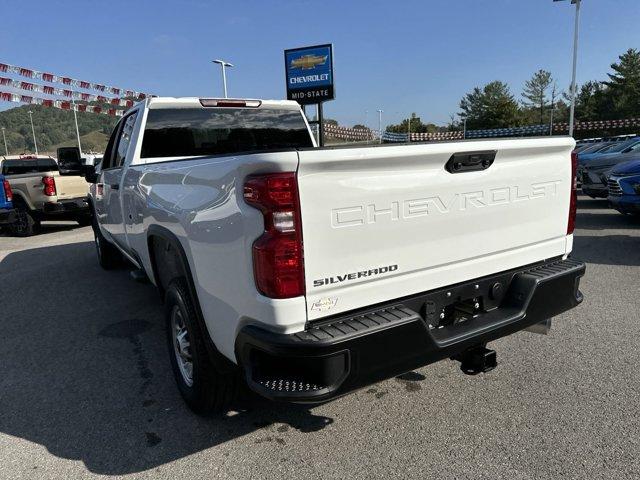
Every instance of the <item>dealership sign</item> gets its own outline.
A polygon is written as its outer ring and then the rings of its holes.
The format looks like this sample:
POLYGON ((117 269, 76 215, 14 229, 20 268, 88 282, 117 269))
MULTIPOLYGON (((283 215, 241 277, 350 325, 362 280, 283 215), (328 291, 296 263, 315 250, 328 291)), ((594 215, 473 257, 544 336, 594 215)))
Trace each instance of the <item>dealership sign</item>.
POLYGON ((315 104, 334 99, 333 60, 332 44, 322 45, 285 50, 285 64, 287 87, 287 99, 296 101, 301 104, 315 104))

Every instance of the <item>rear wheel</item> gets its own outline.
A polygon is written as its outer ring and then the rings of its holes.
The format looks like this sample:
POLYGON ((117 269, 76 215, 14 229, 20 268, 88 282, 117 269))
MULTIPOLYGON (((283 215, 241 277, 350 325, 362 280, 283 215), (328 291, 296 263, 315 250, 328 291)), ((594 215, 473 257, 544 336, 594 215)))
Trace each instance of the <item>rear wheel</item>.
POLYGON ((195 413, 202 414, 224 410, 236 398, 240 382, 240 377, 238 371, 219 368, 211 357, 205 344, 205 339, 197 321, 197 314, 184 278, 179 278, 172 281, 166 291, 165 314, 167 329, 167 338, 171 364, 179 391, 187 404, 195 413))
POLYGON ((7 228, 14 236, 24 237, 31 236, 37 233, 40 227, 40 221, 35 218, 33 214, 24 203, 21 202, 16 205, 16 220, 7 228))

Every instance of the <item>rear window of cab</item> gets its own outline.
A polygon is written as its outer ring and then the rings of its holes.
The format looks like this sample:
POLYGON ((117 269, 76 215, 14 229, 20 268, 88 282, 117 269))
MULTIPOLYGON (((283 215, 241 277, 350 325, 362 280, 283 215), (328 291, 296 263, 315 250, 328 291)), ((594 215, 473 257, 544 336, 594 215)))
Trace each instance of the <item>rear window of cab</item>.
POLYGON ((300 110, 236 108, 190 108, 188 109, 153 109, 149 110, 142 143, 141 158, 193 156, 206 156, 294 148, 312 147, 312 140, 300 110))
POLYGON ((48 158, 42 159, 9 159, 2 161, 2 169, 0 173, 6 176, 46 172, 58 172, 58 166, 54 159, 48 158))

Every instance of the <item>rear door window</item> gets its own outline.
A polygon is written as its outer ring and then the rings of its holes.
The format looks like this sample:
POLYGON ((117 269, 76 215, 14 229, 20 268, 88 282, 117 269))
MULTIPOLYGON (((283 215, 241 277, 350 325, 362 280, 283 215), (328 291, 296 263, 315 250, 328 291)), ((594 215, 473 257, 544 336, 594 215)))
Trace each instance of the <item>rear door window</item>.
POLYGON ((124 123, 118 139, 118 143, 115 150, 115 154, 112 167, 121 167, 125 160, 131 143, 131 139, 137 116, 137 112, 134 112, 124 119, 124 123))
POLYGON ((207 156, 247 152, 309 147, 313 146, 311 138, 301 112, 297 110, 236 108, 189 108, 187 109, 151 109, 148 114, 142 145, 141 158, 148 158, 191 156, 207 156))

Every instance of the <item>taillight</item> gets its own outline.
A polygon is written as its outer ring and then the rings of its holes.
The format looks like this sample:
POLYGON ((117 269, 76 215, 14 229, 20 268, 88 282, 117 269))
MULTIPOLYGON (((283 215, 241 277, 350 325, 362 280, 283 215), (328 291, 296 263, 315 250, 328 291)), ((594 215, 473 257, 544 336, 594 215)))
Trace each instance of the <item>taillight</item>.
POLYGON ((7 179, 3 180, 3 186, 6 202, 12 202, 12 195, 13 197, 11 186, 7 179))
POLYGON ((305 291, 304 278, 303 251, 300 209, 296 176, 295 172, 248 176, 244 185, 244 196, 245 202, 261 211, 264 217, 264 234, 253 243, 253 263, 256 288, 267 297, 282 299, 303 295, 305 291))
POLYGON ((44 195, 49 196, 54 196, 57 194, 56 190, 56 186, 54 177, 46 176, 42 178, 42 182, 44 185, 44 195))
POLYGON ((571 182, 570 203, 568 220, 567 229, 567 235, 573 234, 575 228, 575 224, 577 208, 577 178, 578 154, 572 151, 571 156, 571 182))

